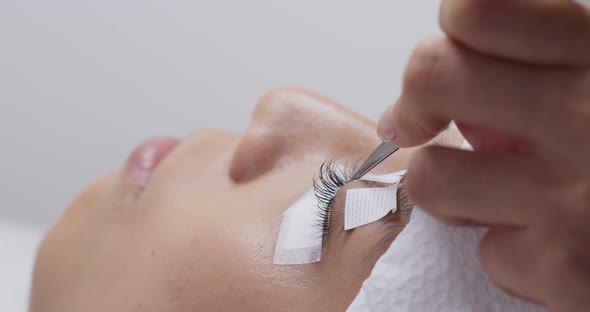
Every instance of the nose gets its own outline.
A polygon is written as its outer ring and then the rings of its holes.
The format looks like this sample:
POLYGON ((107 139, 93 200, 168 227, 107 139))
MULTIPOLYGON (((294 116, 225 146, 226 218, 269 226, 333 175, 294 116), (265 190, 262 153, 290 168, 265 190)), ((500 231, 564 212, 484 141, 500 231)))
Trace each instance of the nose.
POLYGON ((257 105, 249 127, 237 147, 230 165, 230 176, 237 183, 249 181, 268 172, 273 169, 293 162, 304 161, 315 161, 319 164, 327 159, 333 158, 358 160, 365 155, 380 142, 375 133, 375 124, 359 115, 333 101, 308 91, 292 88, 281 88, 270 91, 262 97, 257 105))

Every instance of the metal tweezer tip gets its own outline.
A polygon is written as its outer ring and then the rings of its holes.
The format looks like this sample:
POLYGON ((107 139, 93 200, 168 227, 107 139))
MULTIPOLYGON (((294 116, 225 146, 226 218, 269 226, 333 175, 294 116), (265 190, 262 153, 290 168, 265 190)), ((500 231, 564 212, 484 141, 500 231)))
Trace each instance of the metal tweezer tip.
POLYGON ((382 162, 400 148, 388 142, 382 142, 369 156, 365 161, 354 173, 351 178, 349 182, 357 180, 361 178, 382 162))

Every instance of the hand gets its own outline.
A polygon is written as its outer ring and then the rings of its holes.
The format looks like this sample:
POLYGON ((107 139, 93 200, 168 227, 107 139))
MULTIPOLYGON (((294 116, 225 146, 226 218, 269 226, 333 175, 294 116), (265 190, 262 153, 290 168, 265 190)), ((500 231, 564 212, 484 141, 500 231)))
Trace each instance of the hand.
POLYGON ((448 38, 430 40, 418 46, 411 58, 405 74, 403 93, 395 105, 386 111, 379 124, 379 134, 383 138, 404 147, 419 145, 432 138, 454 120, 476 152, 470 152, 438 147, 427 147, 418 152, 411 163, 406 178, 409 194, 418 205, 443 221, 486 225, 491 228, 480 244, 481 264, 495 284, 515 295, 544 304, 554 311, 590 311, 590 9, 570 1, 546 0, 447 0, 442 2, 440 23, 448 38))

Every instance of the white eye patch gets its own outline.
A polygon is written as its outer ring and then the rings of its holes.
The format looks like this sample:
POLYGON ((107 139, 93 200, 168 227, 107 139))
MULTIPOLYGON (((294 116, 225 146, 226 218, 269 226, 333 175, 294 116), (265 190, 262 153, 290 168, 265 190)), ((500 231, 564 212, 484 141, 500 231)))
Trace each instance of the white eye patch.
POLYGON ((397 207, 397 184, 387 187, 351 189, 347 190, 346 196, 345 215, 345 230, 353 229, 376 221, 384 217, 387 213, 396 211, 397 207))
POLYGON ((392 184, 388 187, 360 188, 347 190, 344 219, 345 219, 345 230, 353 229, 379 220, 386 216, 391 211, 393 214, 397 209, 397 191, 399 182, 406 170, 399 172, 377 176, 366 176, 361 180, 392 184))
POLYGON ((315 225, 318 221, 319 211, 320 213, 319 203, 312 189, 304 194, 301 198, 287 209, 283 214, 283 220, 279 232, 274 255, 273 264, 287 265, 313 263, 320 261, 322 246, 322 236, 315 225))
MULTIPOLYGON (((317 226, 321 213, 318 200, 312 188, 283 213, 283 220, 280 227, 273 260, 273 264, 282 265, 290 265, 314 263, 320 261, 322 248, 322 235, 317 226)), ((381 219, 390 211, 395 211, 397 207, 397 201, 396 197, 397 185, 404 171, 390 174, 366 176, 362 180, 384 183, 393 185, 388 187, 352 189, 347 191, 345 211, 345 229, 352 229, 381 219)))

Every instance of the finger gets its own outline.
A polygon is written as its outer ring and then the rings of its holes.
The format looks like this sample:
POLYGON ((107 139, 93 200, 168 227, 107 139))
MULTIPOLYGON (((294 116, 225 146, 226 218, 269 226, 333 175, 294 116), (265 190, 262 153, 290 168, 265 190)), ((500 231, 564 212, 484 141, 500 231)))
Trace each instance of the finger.
POLYGON ((510 294, 533 302, 542 303, 542 291, 543 285, 535 284, 534 279, 536 275, 536 269, 534 265, 536 259, 534 251, 540 246, 536 246, 537 243, 528 230, 506 227, 497 227, 490 230, 484 237, 480 243, 480 259, 481 265, 493 284, 504 290, 510 294))
POLYGON ((456 123, 457 127, 466 140, 470 143, 474 150, 482 152, 507 152, 517 154, 528 154, 530 149, 527 143, 507 136, 500 133, 482 129, 459 123, 456 123))
POLYGON ((443 30, 448 36, 481 53, 524 62, 539 64, 562 65, 571 65, 590 64, 590 10, 583 6, 572 1, 538 0, 515 1, 511 0, 443 0, 440 11, 440 23, 443 30))
POLYGON ((551 200, 559 195, 549 187, 543 185, 539 181, 543 179, 543 172, 539 172, 539 167, 534 160, 515 155, 502 153, 483 153, 458 150, 434 146, 430 146, 417 151, 410 163, 406 176, 406 184, 409 195, 413 202, 432 215, 444 221, 451 219, 460 220, 490 225, 524 226, 543 218, 545 214, 559 198, 551 200), (548 189, 545 193, 544 188, 548 189))
POLYGON ((545 70, 528 66, 521 66, 497 61, 476 54, 445 39, 433 39, 422 43, 412 55, 405 74, 403 92, 393 109, 390 123, 397 135, 393 142, 401 146, 422 144, 436 134, 452 120, 461 123, 499 132, 516 138, 538 142, 559 142, 559 138, 565 136, 555 127, 548 127, 552 120, 556 119, 570 120, 570 110, 565 107, 572 99, 583 94, 583 83, 586 78, 581 71, 555 69, 545 70))

